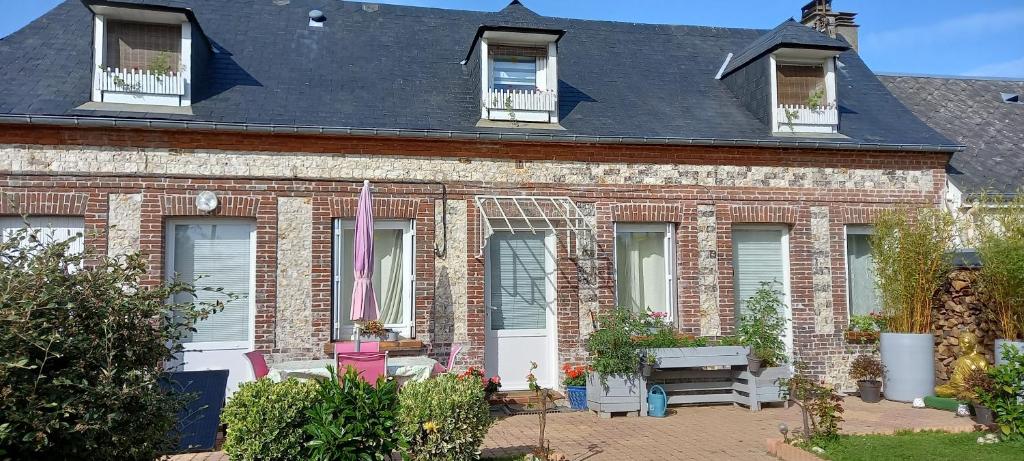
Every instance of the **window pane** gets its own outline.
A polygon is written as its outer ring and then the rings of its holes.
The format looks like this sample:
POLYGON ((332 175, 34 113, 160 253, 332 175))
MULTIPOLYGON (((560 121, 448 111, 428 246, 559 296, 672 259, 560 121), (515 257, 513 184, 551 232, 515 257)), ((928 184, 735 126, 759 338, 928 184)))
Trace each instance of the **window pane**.
POLYGON ((807 105, 810 96, 820 91, 824 97, 825 86, 824 69, 822 65, 777 65, 777 75, 778 103, 789 105, 807 105))
POLYGON ((495 233, 489 238, 490 278, 489 288, 490 296, 490 314, 492 330, 541 329, 546 328, 546 311, 548 303, 546 289, 545 250, 544 235, 516 235, 505 233, 495 233))
POLYGON ((181 31, 181 25, 148 24, 118 21, 106 21, 106 50, 105 54, 106 66, 114 68, 147 70, 154 66, 156 60, 165 59, 173 71, 177 72, 180 63, 181 31))
POLYGON ((784 289, 785 272, 782 239, 783 231, 779 230, 743 229, 736 229, 733 233, 734 283, 734 291, 737 308, 736 323, 740 321, 742 314, 746 312, 746 302, 761 286, 761 282, 773 282, 773 286, 782 293, 784 289))
MULTIPOLYGON (((250 235, 252 227, 246 224, 183 224, 174 226, 174 243, 173 270, 183 281, 191 281, 201 277, 195 284, 197 288, 195 300, 211 303, 221 301, 226 303, 224 309, 196 323, 196 331, 185 342, 212 342, 249 341, 252 262, 250 235), (223 292, 204 291, 201 287, 222 288, 223 292), (238 295, 237 299, 229 301, 227 294, 238 295)), ((175 294, 175 302, 190 302, 194 299, 189 294, 175 294)))
POLYGON ((847 234, 848 279, 849 301, 851 315, 865 315, 879 310, 880 305, 873 272, 873 261, 870 244, 870 235, 862 234, 847 234))
POLYGON ((499 57, 494 59, 493 72, 493 86, 497 89, 536 89, 536 81, 537 67, 536 58, 514 57, 499 57))
MULTIPOLYGON (((31 228, 34 235, 45 245, 55 242, 65 241, 79 234, 84 234, 84 219, 80 217, 56 216, 30 216, 26 218, 19 217, 0 217, 0 242, 4 241, 12 236, 19 230, 26 227, 26 223, 31 228)), ((84 248, 83 237, 78 237, 69 246, 69 254, 80 254, 84 248)))
MULTIPOLYGON (((374 271, 371 277, 380 312, 379 320, 386 325, 405 324, 403 305, 404 278, 403 273, 403 231, 399 229, 375 229, 374 234, 374 271)), ((351 325, 351 297, 354 284, 353 262, 354 242, 354 228, 348 228, 343 230, 341 262, 341 325, 351 325)))
POLYGON ((649 309, 653 311, 668 312, 667 304, 665 237, 665 232, 619 232, 616 236, 616 289, 618 306, 630 308, 637 312, 645 312, 649 309))

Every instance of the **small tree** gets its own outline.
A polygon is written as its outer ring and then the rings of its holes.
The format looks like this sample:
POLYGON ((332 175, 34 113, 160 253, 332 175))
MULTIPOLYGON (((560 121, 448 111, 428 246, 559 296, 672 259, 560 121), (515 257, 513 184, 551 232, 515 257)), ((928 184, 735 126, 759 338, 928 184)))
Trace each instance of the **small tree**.
POLYGON ((139 282, 145 274, 145 262, 140 256, 130 256, 121 261, 105 257, 68 254, 73 239, 44 246, 34 230, 22 229, 0 244, 0 403, 0 450, 15 459, 70 459, 153 460, 158 453, 169 451, 176 445, 173 432, 177 415, 190 397, 165 393, 158 384, 164 373, 164 364, 182 350, 181 341, 197 319, 204 317, 219 306, 166 303, 175 293, 195 293, 187 283, 144 285, 139 282))
POLYGON ((871 239, 872 254, 875 265, 876 282, 880 290, 887 331, 898 333, 929 333, 931 326, 932 297, 941 285, 950 268, 950 251, 955 231, 954 220, 948 212, 934 208, 920 208, 915 211, 911 209, 888 210, 882 213, 875 225, 875 231, 871 239))
POLYGON ((976 239, 975 246, 983 263, 978 275, 983 291, 989 298, 990 312, 998 324, 1004 339, 1015 340, 1024 337, 1024 195, 1019 195, 1014 200, 991 197, 984 197, 979 201, 981 213, 976 222, 976 239))

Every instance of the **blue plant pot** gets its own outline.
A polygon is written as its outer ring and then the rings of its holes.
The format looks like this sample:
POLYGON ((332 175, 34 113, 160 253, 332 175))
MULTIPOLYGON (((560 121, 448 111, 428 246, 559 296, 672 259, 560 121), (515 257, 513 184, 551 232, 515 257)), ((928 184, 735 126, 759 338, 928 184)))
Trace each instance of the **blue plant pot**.
POLYGON ((581 410, 587 409, 587 403, 586 386, 567 386, 566 391, 569 402, 572 409, 581 410))

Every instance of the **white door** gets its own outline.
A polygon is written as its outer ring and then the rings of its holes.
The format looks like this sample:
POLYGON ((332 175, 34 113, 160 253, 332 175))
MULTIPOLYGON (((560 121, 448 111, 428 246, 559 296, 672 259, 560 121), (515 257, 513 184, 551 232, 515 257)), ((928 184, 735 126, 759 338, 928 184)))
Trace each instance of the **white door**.
POLYGON ((194 219, 190 220, 173 220, 168 223, 166 236, 167 274, 185 281, 195 281, 196 291, 195 299, 187 294, 176 294, 174 301, 178 303, 199 301, 204 302, 226 301, 224 309, 197 323, 194 331, 185 340, 185 351, 175 369, 185 371, 229 369, 227 392, 230 396, 237 388, 239 383, 254 379, 251 368, 243 353, 254 349, 255 227, 251 221, 214 219, 194 219), (202 287, 219 288, 224 292, 203 290, 202 287), (239 297, 229 301, 226 292, 239 297))
POLYGON ((540 386, 555 387, 557 378, 556 348, 555 263, 554 253, 555 238, 553 233, 537 234, 497 232, 489 237, 486 261, 486 278, 485 303, 487 307, 485 365, 488 374, 501 376, 504 391, 528 389, 527 375, 530 370, 530 362, 536 362, 539 366, 534 372, 540 386))
POLYGON ((785 306, 783 316, 787 321, 783 339, 786 345, 788 355, 792 358, 792 313, 790 291, 788 235, 788 227, 781 225, 752 225, 746 226, 736 225, 733 231, 733 259, 735 303, 737 307, 736 318, 737 325, 745 308, 745 303, 761 286, 762 282, 770 282, 776 290, 782 293, 782 301, 785 306))

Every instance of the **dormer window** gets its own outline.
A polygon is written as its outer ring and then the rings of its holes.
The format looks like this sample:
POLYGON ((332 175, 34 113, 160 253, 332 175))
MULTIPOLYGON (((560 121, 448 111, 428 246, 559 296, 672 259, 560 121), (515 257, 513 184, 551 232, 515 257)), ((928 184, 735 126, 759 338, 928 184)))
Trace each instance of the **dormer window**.
POLYGON ((182 107, 191 105, 191 90, 192 24, 187 13, 165 9, 146 9, 139 7, 118 7, 101 4, 91 4, 94 14, 94 77, 91 100, 98 103, 111 103, 182 107))
POLYGON ((483 32, 480 39, 481 69, 481 96, 482 118, 488 120, 547 123, 558 123, 558 112, 556 42, 561 33, 532 30, 528 32, 487 30, 483 32))
POLYGON ((773 131, 779 133, 838 133, 838 113, 836 102, 834 57, 804 59, 783 53, 771 56, 772 76, 773 131))

